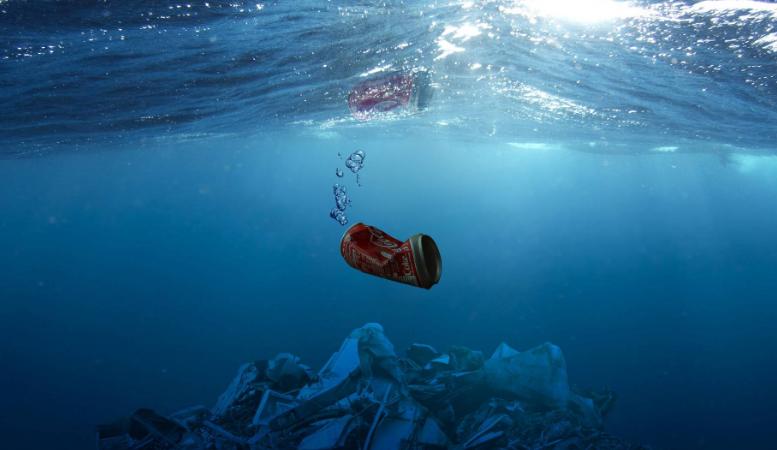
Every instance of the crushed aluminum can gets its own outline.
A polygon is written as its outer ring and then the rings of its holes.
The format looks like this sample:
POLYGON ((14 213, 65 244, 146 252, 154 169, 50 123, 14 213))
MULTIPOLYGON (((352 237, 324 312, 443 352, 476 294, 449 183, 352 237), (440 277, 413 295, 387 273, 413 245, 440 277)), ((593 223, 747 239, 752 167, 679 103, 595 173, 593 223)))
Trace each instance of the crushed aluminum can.
POLYGON ((365 121, 389 113, 404 111, 413 112, 425 109, 431 98, 433 93, 428 72, 421 70, 413 72, 393 72, 369 79, 358 84, 351 91, 348 98, 349 109, 356 119, 365 121))
POLYGON ((439 282, 442 267, 440 254, 436 244, 432 238, 423 234, 417 234, 402 242, 397 239, 374 227, 358 222, 347 230, 341 240, 340 250, 343 257, 349 265, 363 272, 391 280, 427 289, 439 282))

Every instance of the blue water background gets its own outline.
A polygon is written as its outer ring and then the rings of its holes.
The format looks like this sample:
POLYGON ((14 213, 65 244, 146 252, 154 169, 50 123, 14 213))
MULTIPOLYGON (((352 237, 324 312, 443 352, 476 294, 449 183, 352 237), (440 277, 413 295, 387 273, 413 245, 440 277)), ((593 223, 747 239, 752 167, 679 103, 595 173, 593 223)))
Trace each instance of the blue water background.
POLYGON ((777 277, 777 163, 774 156, 775 55, 752 42, 772 31, 769 13, 754 21, 741 18, 750 12, 697 14, 697 20, 707 26, 715 14, 731 23, 717 29, 685 23, 642 21, 604 30, 497 15, 501 2, 464 8, 461 4, 360 6, 344 16, 341 5, 243 5, 206 18, 174 16, 151 30, 134 8, 73 2, 46 15, 33 4, 4 3, 1 126, 4 159, 0 161, 0 331, 3 449, 92 448, 94 425, 146 406, 165 413, 193 404, 212 404, 242 362, 290 351, 319 367, 350 330, 372 320, 382 323, 398 350, 418 340, 443 349, 456 343, 489 352, 503 340, 522 350, 549 340, 563 348, 573 385, 613 388, 620 396, 607 428, 617 435, 661 448, 772 448, 775 442, 777 277), (360 188, 348 171, 345 178, 353 203, 348 217, 376 225, 401 239, 422 231, 435 237, 445 265, 441 282, 428 292, 366 276, 344 265, 337 245, 344 229, 328 217, 339 159, 359 147, 367 152, 360 188), (343 96, 362 74, 387 65, 430 68, 439 84, 435 104, 422 115, 364 124, 349 119, 343 96), (488 19, 501 40, 482 35, 456 40, 433 21, 461 24, 488 19), (715 40, 698 45, 694 67, 657 54, 698 41, 696 32, 715 40), (632 40, 655 33, 675 36, 667 48, 630 51, 632 40), (571 32, 560 47, 506 29, 559 37, 571 32), (467 49, 440 59, 440 37, 467 49), (45 41, 64 47, 40 56, 27 49, 45 41), (568 57, 587 52, 588 63, 573 64, 568 57), (734 50, 723 43, 736 37, 743 45, 734 50), (499 66, 484 73, 474 63, 499 66))

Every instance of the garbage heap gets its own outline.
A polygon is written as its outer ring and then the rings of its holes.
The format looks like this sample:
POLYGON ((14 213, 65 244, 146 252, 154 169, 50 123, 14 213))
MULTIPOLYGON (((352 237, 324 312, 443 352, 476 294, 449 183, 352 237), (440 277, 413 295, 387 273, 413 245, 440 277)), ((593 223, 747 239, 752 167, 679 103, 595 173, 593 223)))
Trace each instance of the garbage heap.
POLYGON ((482 352, 454 346, 444 354, 425 344, 411 344, 403 357, 398 356, 379 324, 368 324, 353 331, 317 374, 292 354, 283 353, 272 359, 243 364, 234 379, 212 408, 196 407, 183 410, 165 417, 147 409, 140 409, 127 418, 111 424, 97 427, 97 448, 104 450, 148 449, 205 450, 303 449, 307 450, 342 449, 382 450, 409 449, 642 449, 603 432, 603 418, 614 404, 612 392, 583 392, 569 388, 564 357, 560 349, 549 342, 522 353, 503 343, 486 359, 482 352))

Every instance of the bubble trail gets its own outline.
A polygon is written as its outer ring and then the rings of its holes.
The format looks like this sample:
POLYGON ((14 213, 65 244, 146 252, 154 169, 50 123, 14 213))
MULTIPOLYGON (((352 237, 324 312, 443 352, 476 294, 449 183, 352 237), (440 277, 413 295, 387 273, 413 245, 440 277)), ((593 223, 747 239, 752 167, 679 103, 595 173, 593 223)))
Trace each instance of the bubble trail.
POLYGON ((344 212, 336 208, 335 208, 330 211, 330 217, 336 220, 339 224, 343 226, 347 224, 348 223, 348 219, 344 212))
POLYGON ((346 208, 351 204, 351 200, 347 197, 347 191, 345 185, 335 184, 333 186, 333 192, 335 199, 335 203, 336 207, 330 211, 330 216, 343 226, 349 222, 345 213, 346 208))
POLYGON ((355 174, 363 168, 364 162, 366 155, 363 150, 357 150, 348 157, 345 163, 346 167, 351 170, 351 172, 355 174))

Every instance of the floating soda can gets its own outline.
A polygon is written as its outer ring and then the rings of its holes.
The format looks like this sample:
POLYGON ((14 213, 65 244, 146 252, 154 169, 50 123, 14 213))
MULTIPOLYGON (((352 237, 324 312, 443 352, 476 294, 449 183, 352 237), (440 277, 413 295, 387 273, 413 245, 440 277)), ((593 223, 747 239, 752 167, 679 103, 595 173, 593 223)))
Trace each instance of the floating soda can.
POLYGON ((428 289, 439 281, 441 274, 441 259, 439 251, 433 239, 425 234, 417 234, 402 242, 374 227, 358 223, 348 229, 341 240, 340 250, 343 257, 349 265, 363 272, 391 280, 428 289))
POLYGON ((412 112, 424 109, 432 98, 432 89, 428 72, 424 71, 415 72, 393 72, 369 79, 360 83, 353 88, 348 97, 349 108, 353 116, 360 120, 368 120, 386 113, 403 111, 412 112))

